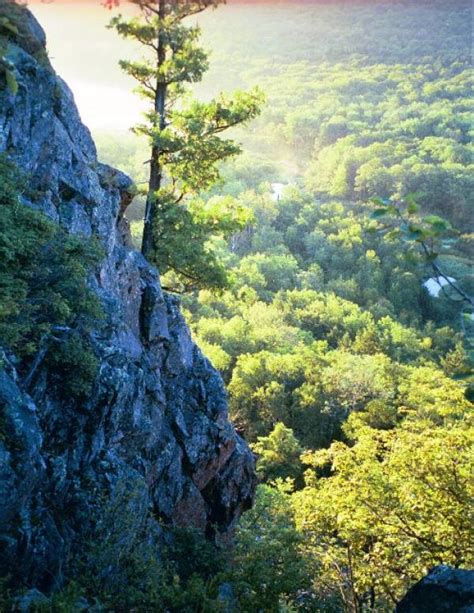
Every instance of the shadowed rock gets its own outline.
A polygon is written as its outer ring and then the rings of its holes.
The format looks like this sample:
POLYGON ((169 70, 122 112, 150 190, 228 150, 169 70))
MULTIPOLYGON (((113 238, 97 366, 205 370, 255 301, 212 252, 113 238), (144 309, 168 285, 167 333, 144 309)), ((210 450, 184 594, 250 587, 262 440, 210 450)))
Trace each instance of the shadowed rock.
POLYGON ((474 571, 457 569, 441 565, 432 570, 427 576, 411 588, 396 608, 396 613, 474 613, 474 571))

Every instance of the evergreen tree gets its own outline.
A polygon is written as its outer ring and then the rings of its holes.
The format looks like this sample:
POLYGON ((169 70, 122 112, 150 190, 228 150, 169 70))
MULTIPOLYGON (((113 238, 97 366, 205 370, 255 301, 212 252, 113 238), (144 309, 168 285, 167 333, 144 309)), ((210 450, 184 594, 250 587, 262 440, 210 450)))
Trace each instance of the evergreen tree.
POLYGON ((259 113, 263 97, 259 91, 237 92, 231 97, 223 95, 207 103, 188 100, 186 86, 200 81, 208 67, 207 53, 198 45, 200 33, 199 26, 185 24, 183 20, 223 1, 221 0, 133 0, 140 8, 140 16, 127 20, 119 15, 110 23, 122 37, 138 41, 148 53, 148 57, 140 61, 122 60, 119 65, 138 82, 138 93, 150 101, 151 109, 146 115, 146 122, 133 128, 136 134, 147 136, 151 146, 149 182, 147 189, 142 251, 145 257, 160 267, 162 273, 172 270, 184 289, 188 289, 204 285, 219 286, 225 284, 226 272, 209 249, 208 239, 215 234, 225 236, 235 231, 248 221, 242 210, 231 206, 227 202, 223 216, 214 206, 210 212, 191 205, 192 197, 210 187, 219 177, 217 163, 239 153, 240 148, 234 141, 222 139, 220 135, 223 131, 252 119, 259 113))

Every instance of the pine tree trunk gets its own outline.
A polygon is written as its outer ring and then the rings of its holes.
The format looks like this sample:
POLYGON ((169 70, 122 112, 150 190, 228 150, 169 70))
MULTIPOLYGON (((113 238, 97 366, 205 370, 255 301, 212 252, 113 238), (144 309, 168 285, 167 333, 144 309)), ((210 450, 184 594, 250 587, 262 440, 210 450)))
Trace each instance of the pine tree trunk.
MULTIPOLYGON (((151 152, 150 173, 144 223, 144 228, 142 242, 142 253, 146 258, 153 251, 153 224, 156 216, 157 206, 156 194, 161 187, 162 177, 162 169, 160 161, 160 151, 158 147, 154 145, 151 152)), ((164 130, 166 126, 165 109, 167 90, 167 83, 160 82, 158 77, 157 81, 155 94, 154 109, 159 118, 159 127, 160 131, 164 130)), ((157 34, 157 66, 158 70, 162 66, 166 59, 166 52, 164 43, 160 31, 157 34)), ((165 18, 165 0, 158 0, 160 26, 165 18)))

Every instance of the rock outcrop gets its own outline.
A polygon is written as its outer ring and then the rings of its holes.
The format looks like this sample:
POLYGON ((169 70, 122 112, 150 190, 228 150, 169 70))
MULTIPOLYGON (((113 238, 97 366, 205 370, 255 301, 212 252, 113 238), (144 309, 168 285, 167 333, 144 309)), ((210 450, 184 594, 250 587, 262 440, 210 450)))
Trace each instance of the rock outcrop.
POLYGON ((16 95, 3 85, 0 91, 0 153, 5 152, 27 175, 35 197, 23 204, 39 209, 69 233, 85 237, 97 236, 107 253, 96 274, 91 274, 90 286, 100 298, 106 321, 90 336, 100 365, 92 392, 82 403, 66 399, 51 381, 47 367, 40 367, 27 391, 17 372, 13 357, 3 354, 0 372, 0 407, 3 435, 0 439, 0 573, 20 575, 31 586, 47 589, 61 583, 70 552, 87 536, 104 500, 115 500, 127 520, 123 540, 139 530, 151 542, 159 542, 168 525, 197 527, 215 539, 230 532, 241 512, 251 505, 255 484, 253 455, 229 422, 225 389, 219 375, 192 340, 179 309, 178 299, 162 292, 158 274, 131 245, 123 212, 133 196, 131 180, 120 172, 99 162, 89 130, 82 124, 69 88, 53 71, 46 56, 44 31, 27 11, 28 31, 27 44, 11 42, 6 55, 19 86, 16 95))
POLYGON ((396 608, 396 613, 474 613, 474 571, 453 568, 442 565, 435 568, 425 577, 410 589, 396 608))

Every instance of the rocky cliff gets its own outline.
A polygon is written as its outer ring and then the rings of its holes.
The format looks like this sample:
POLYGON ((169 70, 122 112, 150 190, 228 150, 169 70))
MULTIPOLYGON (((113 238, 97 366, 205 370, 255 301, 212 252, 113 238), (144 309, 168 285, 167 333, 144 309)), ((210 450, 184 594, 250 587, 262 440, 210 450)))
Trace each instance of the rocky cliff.
POLYGON ((16 93, 2 81, 0 89, 0 153, 4 152, 26 173, 33 198, 21 204, 37 208, 72 234, 83 237, 97 236, 107 253, 89 282, 90 286, 100 298, 106 321, 90 335, 99 366, 92 392, 81 402, 65 399, 46 366, 40 365, 27 389, 16 369, 14 356, 3 354, 0 376, 0 406, 3 434, 0 439, 0 575, 7 572, 23 577, 27 583, 45 589, 60 583, 71 552, 87 537, 100 517, 101 502, 114 501, 125 518, 123 540, 135 538, 138 532, 157 546, 168 525, 197 527, 213 538, 229 532, 242 511, 250 506, 255 485, 253 456, 228 420, 225 390, 220 377, 194 343, 180 313, 178 299, 161 291, 158 273, 131 247, 124 212, 133 197, 132 182, 120 172, 100 163, 90 133, 81 122, 70 90, 51 68, 45 52, 45 34, 34 18, 25 12, 26 30, 20 40, 9 42, 6 57, 19 89, 16 93), (144 295, 154 307, 142 309, 144 295))

